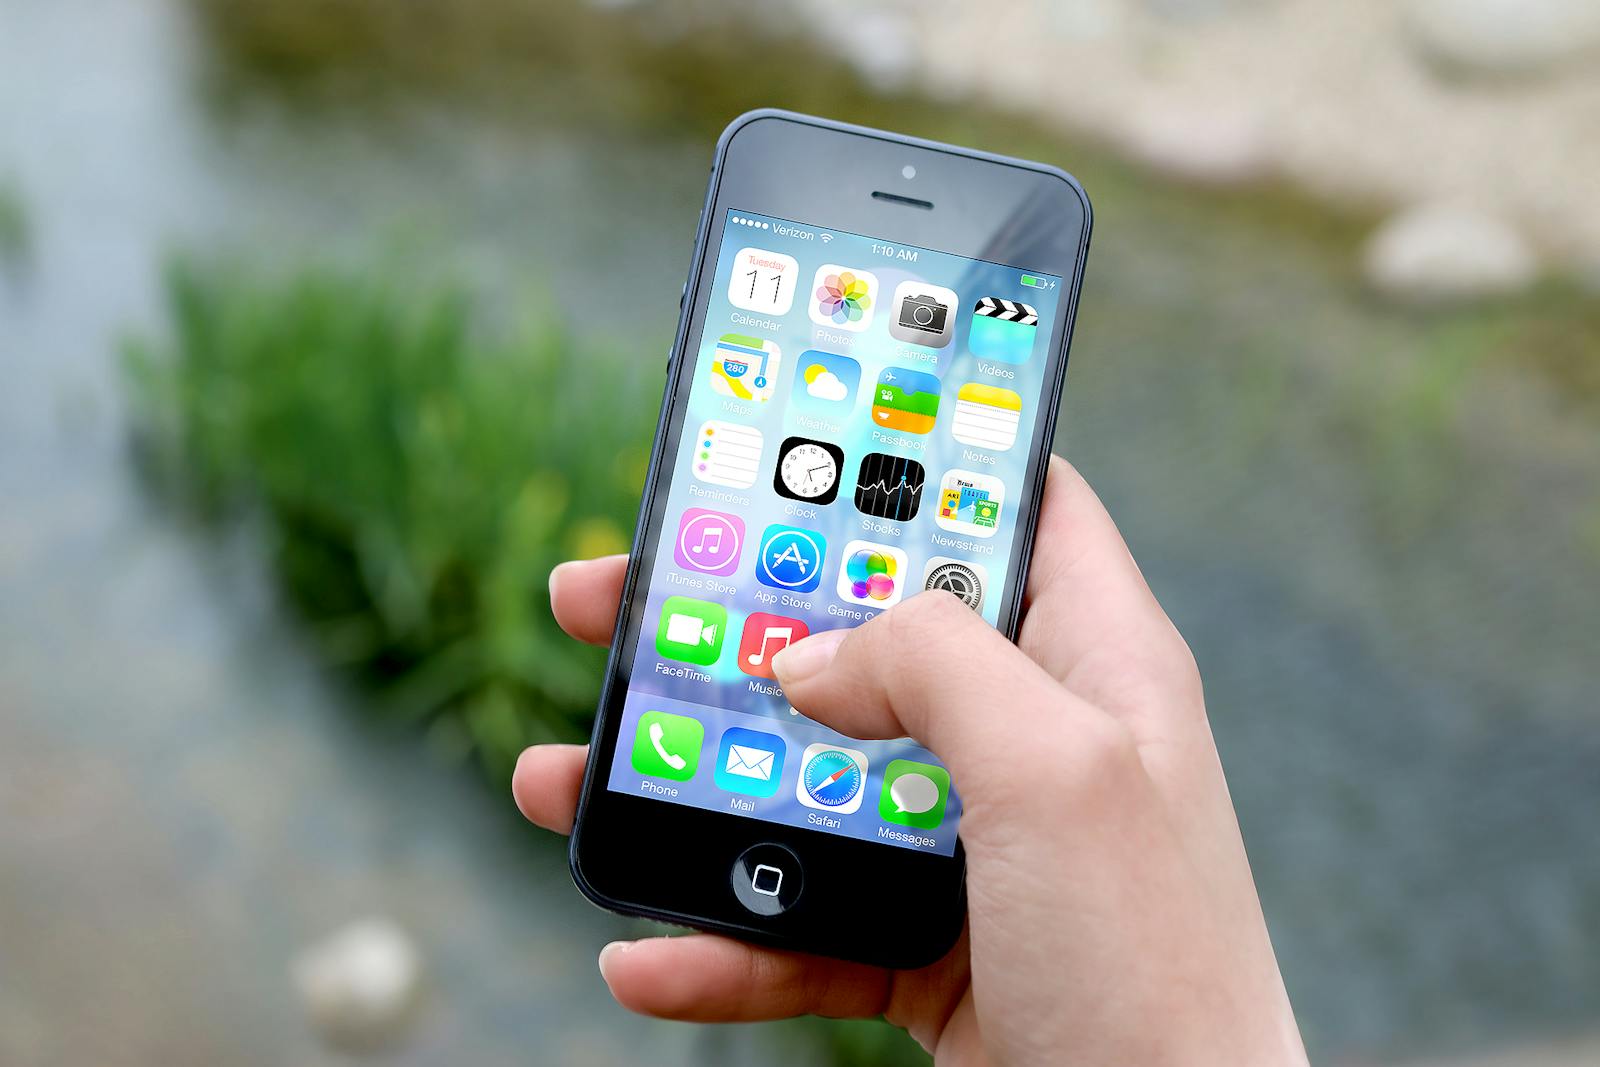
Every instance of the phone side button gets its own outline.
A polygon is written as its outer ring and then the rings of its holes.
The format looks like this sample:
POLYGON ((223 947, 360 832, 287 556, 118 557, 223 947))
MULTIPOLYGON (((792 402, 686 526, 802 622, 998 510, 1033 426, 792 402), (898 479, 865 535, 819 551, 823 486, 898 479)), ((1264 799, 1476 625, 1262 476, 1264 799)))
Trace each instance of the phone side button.
POLYGON ((794 906, 803 889, 803 873, 798 859, 792 851, 781 845, 763 842, 748 849, 735 861, 731 875, 731 885, 736 898, 748 910, 761 916, 776 916, 794 906))

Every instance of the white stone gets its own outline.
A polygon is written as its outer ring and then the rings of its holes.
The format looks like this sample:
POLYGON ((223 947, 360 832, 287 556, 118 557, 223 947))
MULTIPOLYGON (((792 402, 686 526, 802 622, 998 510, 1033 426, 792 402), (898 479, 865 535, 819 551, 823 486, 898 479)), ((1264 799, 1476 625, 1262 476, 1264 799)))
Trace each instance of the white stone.
POLYGON ((1535 282, 1539 268, 1535 254, 1515 228, 1497 217, 1466 206, 1438 203, 1409 208, 1383 223, 1368 241, 1365 256, 1365 275, 1376 290, 1395 299, 1414 302, 1431 302, 1501 295, 1520 291, 1535 282))
POLYGON ((381 918, 368 918, 355 921, 302 952, 292 965, 292 978, 306 1010, 317 1031, 332 1045, 349 1048, 368 1048, 394 1042, 416 1003, 421 983, 421 957, 410 936, 394 922, 381 918))
POLYGON ((1600 3, 1595 0, 1406 0, 1405 23, 1415 46, 1428 58, 1452 68, 1483 74, 1506 74, 1545 70, 1600 46, 1600 3))
POLYGON ((1218 101, 1179 100, 1167 96, 1147 99, 1129 108, 1118 123, 1115 137, 1124 152, 1162 175, 1180 180, 1219 185, 1246 183, 1264 178, 1272 171, 1272 155, 1263 123, 1244 108, 1218 101))

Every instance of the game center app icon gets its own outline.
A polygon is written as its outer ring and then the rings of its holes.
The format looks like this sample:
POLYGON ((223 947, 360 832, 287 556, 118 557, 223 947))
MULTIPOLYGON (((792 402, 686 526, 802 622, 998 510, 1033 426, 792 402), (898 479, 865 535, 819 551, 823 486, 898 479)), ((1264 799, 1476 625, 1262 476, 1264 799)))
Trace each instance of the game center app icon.
POLYGON ((857 361, 847 356, 807 349, 797 360, 789 402, 790 407, 796 411, 828 418, 841 419, 850 413, 860 381, 861 367, 857 361))
POLYGON ((774 341, 736 334, 724 334, 717 340, 710 371, 710 385, 714 393, 745 402, 764 402, 770 399, 776 387, 782 352, 774 341))
POLYGON ((808 307, 811 320, 819 326, 855 331, 867 330, 872 321, 878 294, 878 280, 871 272, 827 263, 816 271, 808 307))
POLYGON ((806 623, 799 619, 761 612, 754 612, 746 619, 742 632, 737 663, 741 671, 749 675, 770 679, 774 677, 771 667, 771 658, 794 642, 805 638, 810 632, 806 623))
POLYGON ((875 608, 887 608, 899 602, 905 591, 907 564, 906 553, 896 547, 860 540, 848 542, 844 550, 836 588, 839 598, 847 602, 875 608))
POLYGON ((745 534, 744 523, 739 517, 707 509, 691 507, 680 517, 674 549, 674 560, 681 567, 708 575, 729 576, 737 570, 745 534))
POLYGON ((727 297, 730 303, 741 309, 778 316, 787 314, 791 308, 799 276, 798 262, 790 255, 746 246, 735 258, 728 284, 727 297))
POLYGON ((996 533, 1004 499, 1004 486, 999 478, 964 470, 950 470, 943 476, 940 488, 939 507, 935 517, 936 524, 947 531, 982 538, 992 537, 996 533))
POLYGON ((891 306, 892 316, 888 328, 891 336, 901 341, 932 348, 941 348, 948 345, 952 337, 959 304, 959 296, 952 290, 918 281, 906 281, 897 286, 891 306))
POLYGON ((872 415, 874 424, 881 428, 925 435, 932 430, 936 420, 940 398, 940 379, 932 374, 907 368, 889 367, 880 373, 875 389, 872 415))
POLYGON ((811 592, 819 587, 826 547, 825 539, 821 534, 801 528, 772 523, 763 533, 756 568, 757 579, 764 585, 793 592, 811 592))
POLYGON ((982 298, 975 304, 967 345, 974 357, 1021 365, 1029 359, 1037 336, 1038 315, 1036 309, 1026 303, 992 296, 982 298))
POLYGON ((869 764, 865 754, 857 750, 824 743, 815 743, 804 749, 796 790, 796 799, 805 806, 842 815, 854 813, 860 808, 865 789, 869 764))

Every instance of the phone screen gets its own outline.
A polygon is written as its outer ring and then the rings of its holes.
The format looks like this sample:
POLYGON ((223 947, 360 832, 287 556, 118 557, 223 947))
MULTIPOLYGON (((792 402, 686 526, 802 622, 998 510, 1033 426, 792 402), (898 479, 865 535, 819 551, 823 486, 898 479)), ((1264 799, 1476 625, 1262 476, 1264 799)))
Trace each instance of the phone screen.
MULTIPOLYGON (((688 391, 681 433, 660 459, 665 508, 649 571, 641 575, 644 609, 607 788, 619 792, 947 856, 955 852, 961 804, 947 772, 930 752, 908 740, 851 740, 795 712, 772 678, 771 657, 811 633, 857 625, 926 588, 948 589, 994 626, 1006 591, 1036 423, 1044 406, 1050 335, 1062 279, 1026 269, 739 210, 728 211, 705 317, 689 331, 679 389, 688 391)), ((983 671, 983 664, 947 663, 942 671, 983 671)))

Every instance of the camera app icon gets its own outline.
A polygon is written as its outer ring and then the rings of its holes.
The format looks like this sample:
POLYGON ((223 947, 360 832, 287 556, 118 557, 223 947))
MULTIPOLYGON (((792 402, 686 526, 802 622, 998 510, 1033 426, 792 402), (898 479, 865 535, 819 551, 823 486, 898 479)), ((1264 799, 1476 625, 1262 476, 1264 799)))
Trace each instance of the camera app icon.
POLYGON ((953 290, 910 279, 897 286, 891 307, 892 315, 889 326, 890 336, 905 342, 931 348, 943 348, 951 342, 959 297, 953 290))

